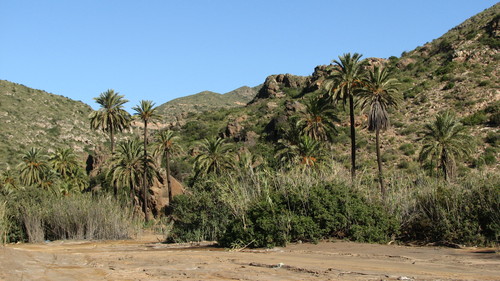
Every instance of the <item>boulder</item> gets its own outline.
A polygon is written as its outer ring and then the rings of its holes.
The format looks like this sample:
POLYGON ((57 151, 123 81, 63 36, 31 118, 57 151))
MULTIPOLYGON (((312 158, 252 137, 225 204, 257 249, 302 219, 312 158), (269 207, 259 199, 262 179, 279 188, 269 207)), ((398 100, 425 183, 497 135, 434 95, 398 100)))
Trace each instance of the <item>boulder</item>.
MULTIPOLYGON (((166 207, 170 204, 169 200, 167 184, 166 183, 166 179, 162 176, 161 178, 154 181, 153 185, 150 189, 149 206, 151 212, 155 217, 162 213, 166 207)), ((170 176, 172 188, 172 194, 174 197, 181 194, 185 194, 185 190, 180 182, 175 179, 174 177, 170 176)))

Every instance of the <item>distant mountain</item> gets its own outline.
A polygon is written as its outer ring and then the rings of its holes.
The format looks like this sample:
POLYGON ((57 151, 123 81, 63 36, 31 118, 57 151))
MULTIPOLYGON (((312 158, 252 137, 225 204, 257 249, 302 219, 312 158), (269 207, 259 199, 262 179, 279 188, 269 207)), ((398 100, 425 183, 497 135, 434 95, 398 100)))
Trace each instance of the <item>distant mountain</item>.
POLYGON ((205 91, 192 95, 175 99, 159 106, 157 111, 164 119, 164 121, 169 122, 175 121, 177 117, 186 116, 187 113, 197 113, 222 108, 231 108, 244 106, 255 97, 261 86, 251 87, 244 86, 227 93, 221 94, 209 91, 205 91))
POLYGON ((37 90, 18 84, 3 80, 0 80, 0 168, 11 167, 19 162, 18 155, 32 147, 41 148, 46 151, 53 151, 58 147, 72 147, 78 154, 94 147, 98 143, 104 142, 105 138, 103 134, 90 130, 88 116, 93 109, 82 102, 72 100, 62 96, 51 94, 41 90, 37 90))

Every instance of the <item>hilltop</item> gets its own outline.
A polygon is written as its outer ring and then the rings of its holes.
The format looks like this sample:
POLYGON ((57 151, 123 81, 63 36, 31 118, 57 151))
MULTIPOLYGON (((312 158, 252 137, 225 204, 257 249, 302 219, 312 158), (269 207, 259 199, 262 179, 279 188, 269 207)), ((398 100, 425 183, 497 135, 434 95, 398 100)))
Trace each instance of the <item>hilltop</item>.
POLYGON ((161 115, 164 121, 169 122, 173 122, 186 117, 188 113, 199 113, 221 108, 231 108, 244 106, 254 98, 261 86, 251 87, 244 86, 224 94, 221 94, 209 91, 205 91, 192 95, 175 99, 158 106, 157 112, 161 115))

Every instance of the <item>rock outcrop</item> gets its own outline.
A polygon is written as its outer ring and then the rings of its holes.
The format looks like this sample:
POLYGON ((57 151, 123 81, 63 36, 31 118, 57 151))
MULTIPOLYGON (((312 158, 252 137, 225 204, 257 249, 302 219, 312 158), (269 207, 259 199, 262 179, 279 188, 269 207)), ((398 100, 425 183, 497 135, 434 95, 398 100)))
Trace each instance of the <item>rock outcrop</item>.
MULTIPOLYGON (((164 212, 165 207, 169 206, 170 202, 169 203, 168 189, 166 183, 166 178, 162 177, 158 180, 155 180, 152 187, 150 188, 149 207, 153 215, 157 216, 164 212)), ((185 190, 181 183, 171 176, 172 194, 174 197, 181 194, 185 193, 185 190)))
POLYGON ((310 77, 306 76, 300 76, 289 74, 279 74, 277 75, 272 75, 267 77, 263 85, 252 102, 259 99, 274 98, 278 98, 286 96, 285 89, 288 88, 294 88, 294 89, 307 87, 310 81, 310 77))

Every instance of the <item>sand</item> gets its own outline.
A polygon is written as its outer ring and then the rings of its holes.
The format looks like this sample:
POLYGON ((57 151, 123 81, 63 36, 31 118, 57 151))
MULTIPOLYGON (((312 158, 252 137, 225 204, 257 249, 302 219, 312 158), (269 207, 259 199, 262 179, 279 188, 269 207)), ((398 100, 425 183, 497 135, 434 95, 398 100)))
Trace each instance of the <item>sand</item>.
POLYGON ((57 241, 39 244, 9 244, 0 248, 0 280, 7 280, 500 280, 500 249, 468 248, 457 249, 440 247, 419 247, 392 245, 364 244, 340 241, 315 244, 292 244, 286 247, 269 249, 244 249, 236 251, 214 247, 210 242, 191 244, 160 244, 158 237, 150 236, 144 239, 113 241, 57 241))

